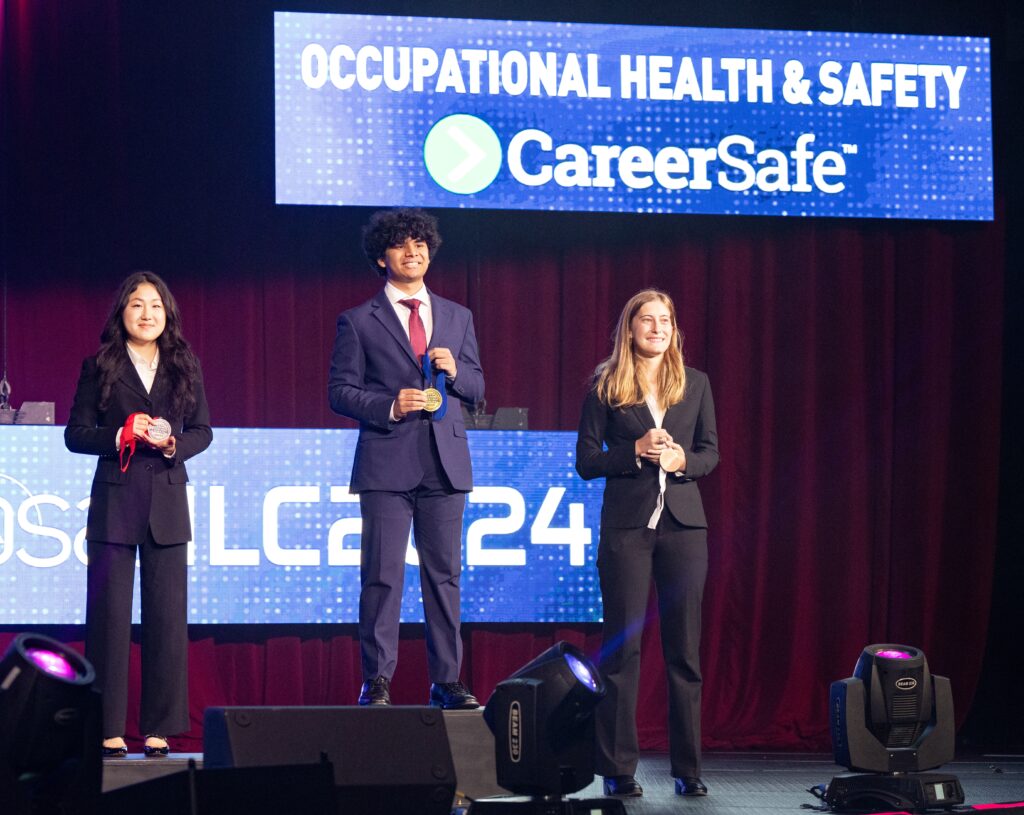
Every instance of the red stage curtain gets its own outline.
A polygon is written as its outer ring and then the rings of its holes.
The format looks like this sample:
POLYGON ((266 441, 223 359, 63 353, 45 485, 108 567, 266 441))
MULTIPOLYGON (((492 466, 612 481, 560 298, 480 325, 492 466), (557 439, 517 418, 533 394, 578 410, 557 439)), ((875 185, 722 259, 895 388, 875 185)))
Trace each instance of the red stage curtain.
MULTIPOLYGON (((709 217, 525 215, 440 211, 446 243, 429 274, 432 288, 473 308, 491 406, 528 406, 533 429, 574 429, 588 374, 609 349, 608 335, 627 296, 650 284, 666 289, 676 300, 689 362, 711 375, 721 436, 722 464, 702 485, 710 524, 711 564, 704 610, 705 744, 714 747, 822 748, 827 745, 827 683, 849 675, 863 645, 888 640, 923 647, 934 672, 950 676, 961 721, 972 701, 985 646, 996 532, 1001 390, 1004 220, 978 224, 709 217)), ((208 50, 172 38, 146 48, 116 4, 74 13, 65 3, 59 20, 18 2, 5 7, 5 116, 15 161, 6 161, 5 268, 9 281, 8 370, 16 400, 56 400, 58 423, 66 419, 81 358, 92 351, 116 283, 130 268, 149 266, 167 277, 181 304, 187 334, 202 359, 215 426, 344 427, 326 406, 325 382, 336 313, 369 297, 379 286, 358 257, 358 227, 366 212, 306 207, 274 208, 270 173, 272 116, 251 108, 269 103, 269 86, 214 95, 202 81, 227 71, 208 50)), ((353 701, 358 681, 357 652, 349 631, 326 630, 301 638, 263 629, 247 643, 230 642, 216 632, 196 632, 191 655, 195 748, 203 706, 226 704, 339 704, 353 701)), ((594 626, 475 627, 467 632, 467 678, 479 695, 560 636, 597 650, 594 626)), ((646 633, 640 725, 646 748, 666 746, 663 668, 654 624, 646 633)), ((422 643, 414 632, 404 644, 395 693, 400 702, 420 702, 426 693, 422 643)))

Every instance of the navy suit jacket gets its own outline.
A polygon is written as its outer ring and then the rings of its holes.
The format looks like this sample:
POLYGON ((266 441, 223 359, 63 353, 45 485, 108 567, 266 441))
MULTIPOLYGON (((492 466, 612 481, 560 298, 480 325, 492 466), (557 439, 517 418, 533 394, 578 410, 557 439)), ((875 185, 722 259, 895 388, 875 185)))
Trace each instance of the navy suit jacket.
MULTIPOLYGON (((658 466, 646 461, 637 467, 634 442, 656 425, 647 403, 621 408, 613 408, 601 402, 593 389, 585 399, 579 426, 576 454, 576 470, 583 479, 606 478, 601 519, 602 528, 638 528, 646 526, 654 510, 658 494, 658 466)), ((662 426, 686 452, 685 474, 668 474, 665 495, 665 505, 679 523, 692 527, 707 527, 705 513, 696 480, 710 473, 719 462, 718 440, 713 401, 708 377, 703 372, 687 367, 684 400, 667 408, 662 426)))
POLYGON ((196 406, 189 416, 174 415, 171 405, 170 383, 164 366, 158 366, 152 389, 148 394, 125 350, 118 379, 113 386, 110 406, 104 411, 99 410, 100 378, 95 356, 84 361, 65 433, 65 445, 72 452, 99 456, 91 492, 86 535, 89 540, 123 544, 143 544, 149 528, 156 543, 163 545, 180 544, 192 539, 186 489, 188 477, 184 461, 208 448, 212 439, 208 407, 201 379, 193 384, 196 406), (115 440, 118 429, 123 427, 129 415, 137 411, 170 421, 176 442, 175 458, 167 459, 161 452, 139 443, 126 472, 122 472, 115 440))
POLYGON ((375 297, 339 315, 328 384, 329 403, 333 411, 361 423, 351 477, 350 492, 376 490, 399 492, 414 489, 424 477, 418 458, 419 435, 427 421, 435 437, 441 465, 454 490, 472 490, 472 469, 460 402, 470 407, 483 398, 484 385, 471 311, 431 292, 432 330, 429 347, 447 347, 457 361, 457 377, 447 380, 448 405, 445 417, 434 420, 425 411, 396 422, 390 421, 391 406, 402 388, 425 389, 420 361, 415 358, 408 337, 383 289, 375 297))

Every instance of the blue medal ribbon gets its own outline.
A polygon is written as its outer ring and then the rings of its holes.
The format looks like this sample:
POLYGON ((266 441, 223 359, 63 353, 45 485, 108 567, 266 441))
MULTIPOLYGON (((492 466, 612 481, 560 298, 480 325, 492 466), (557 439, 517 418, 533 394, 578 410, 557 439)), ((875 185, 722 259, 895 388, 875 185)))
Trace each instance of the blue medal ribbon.
POLYGON ((433 420, 439 420, 445 416, 447 408, 446 375, 444 371, 439 371, 434 375, 429 354, 424 354, 422 358, 422 370, 428 387, 433 387, 441 394, 441 404, 439 408, 430 415, 433 420))

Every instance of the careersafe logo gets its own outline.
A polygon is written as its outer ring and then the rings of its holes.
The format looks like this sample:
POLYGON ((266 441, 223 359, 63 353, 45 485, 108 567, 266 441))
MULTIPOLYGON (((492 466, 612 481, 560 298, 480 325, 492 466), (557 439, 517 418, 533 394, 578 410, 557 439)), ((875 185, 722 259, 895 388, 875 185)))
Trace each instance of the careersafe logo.
POLYGON ((588 145, 569 142, 558 144, 548 132, 530 127, 511 136, 505 156, 498 136, 485 120, 468 114, 456 114, 442 118, 431 128, 424 142, 424 164, 433 181, 449 192, 466 195, 481 192, 495 180, 505 158, 511 178, 523 186, 610 189, 622 186, 637 191, 657 186, 665 190, 711 190, 715 185, 737 193, 755 188, 765 193, 816 191, 831 194, 842 192, 847 167, 844 155, 857 154, 857 145, 844 144, 841 150, 814 151, 815 134, 801 133, 790 150, 759 149, 754 140, 739 134, 728 135, 713 145, 665 145, 653 150, 642 144, 603 143, 588 145))

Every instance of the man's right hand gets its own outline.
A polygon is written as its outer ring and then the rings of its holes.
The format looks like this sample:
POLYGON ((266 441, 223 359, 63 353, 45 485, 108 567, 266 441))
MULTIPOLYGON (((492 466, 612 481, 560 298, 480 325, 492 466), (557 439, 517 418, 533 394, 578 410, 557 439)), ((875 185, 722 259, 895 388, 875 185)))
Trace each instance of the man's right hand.
POLYGON ((420 411, 424 409, 427 403, 425 395, 422 390, 414 389, 401 389, 395 400, 393 409, 395 417, 399 421, 403 419, 410 413, 420 411))

